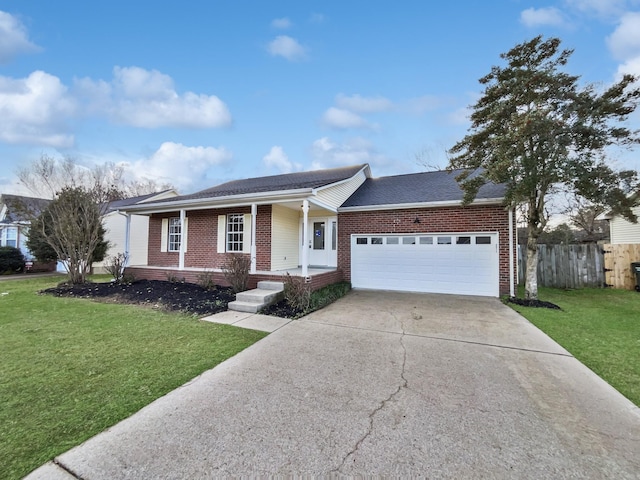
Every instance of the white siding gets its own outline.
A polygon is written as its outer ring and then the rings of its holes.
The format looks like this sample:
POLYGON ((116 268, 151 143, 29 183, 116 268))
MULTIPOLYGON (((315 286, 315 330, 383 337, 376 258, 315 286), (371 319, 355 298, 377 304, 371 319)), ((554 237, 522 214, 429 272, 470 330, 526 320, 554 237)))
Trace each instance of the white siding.
POLYGON ((272 210, 271 241, 271 270, 282 270, 292 268, 297 268, 299 264, 299 212, 296 210, 277 205, 273 205, 272 210))
POLYGON ((639 223, 635 224, 632 223, 619 216, 615 217, 610 220, 610 235, 612 244, 640 244, 640 205, 632 209, 633 213, 639 217, 639 223))
POLYGON ((361 171, 348 181, 341 183, 340 184, 319 190, 316 197, 318 201, 329 206, 336 208, 336 209, 344 203, 362 184, 366 179, 365 172, 361 171))
MULTIPOLYGON (((130 254, 129 265, 147 265, 148 257, 148 231, 149 217, 140 215, 132 215, 130 229, 130 254)), ((125 251, 126 233, 126 217, 116 213, 112 213, 105 216, 103 220, 103 224, 106 231, 105 239, 109 241, 111 245, 107 252, 107 256, 112 256, 125 251)), ((94 262, 94 270, 98 271, 104 266, 105 262, 94 262)))

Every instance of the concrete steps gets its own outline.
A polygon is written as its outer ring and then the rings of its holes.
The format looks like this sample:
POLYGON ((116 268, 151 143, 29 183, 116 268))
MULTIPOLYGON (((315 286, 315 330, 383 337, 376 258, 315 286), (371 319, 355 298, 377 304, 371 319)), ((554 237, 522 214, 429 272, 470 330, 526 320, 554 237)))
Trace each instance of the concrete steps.
POLYGON ((228 304, 228 309, 230 310, 251 313, 257 313, 259 310, 280 300, 284 297, 284 285, 282 282, 266 281, 262 281, 257 284, 257 289, 250 290, 242 292, 236 294, 236 300, 228 304))

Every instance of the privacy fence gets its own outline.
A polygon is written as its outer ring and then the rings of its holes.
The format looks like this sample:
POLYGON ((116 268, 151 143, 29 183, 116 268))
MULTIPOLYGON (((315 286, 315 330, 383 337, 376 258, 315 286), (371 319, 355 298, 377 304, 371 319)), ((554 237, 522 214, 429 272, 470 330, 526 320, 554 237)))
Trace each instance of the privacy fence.
MULTIPOLYGON (((625 289, 633 289, 635 285, 635 277, 630 268, 631 262, 640 261, 640 244, 577 244, 573 245, 538 245, 538 285, 562 288, 602 287, 606 286, 625 289)), ((527 250, 525 245, 518 245, 518 282, 523 285, 525 279, 527 250)))

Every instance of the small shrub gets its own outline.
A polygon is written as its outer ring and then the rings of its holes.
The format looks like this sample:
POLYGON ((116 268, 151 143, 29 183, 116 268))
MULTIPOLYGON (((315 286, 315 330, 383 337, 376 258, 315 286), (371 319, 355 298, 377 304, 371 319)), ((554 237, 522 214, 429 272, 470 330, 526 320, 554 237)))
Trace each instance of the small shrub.
POLYGON ((166 272, 166 278, 168 282, 173 283, 178 283, 179 281, 179 280, 176 274, 172 272, 166 272))
POLYGON ((205 271, 197 276, 197 284, 203 288, 207 290, 216 290, 216 284, 214 278, 213 272, 209 271, 205 271))
POLYGON ((311 291, 310 284, 306 283, 303 277, 292 276, 288 273, 283 277, 284 289, 284 297, 287 303, 293 308, 300 311, 305 312, 309 309, 311 298, 311 291))
POLYGON ((247 290, 251 260, 249 256, 241 254, 228 254, 225 263, 222 268, 225 278, 229 282, 235 293, 241 292, 247 290))
POLYGON ((120 283, 125 284, 131 284, 131 283, 135 282, 136 278, 134 274, 130 273, 124 273, 121 279, 120 283))
POLYGON ((124 275, 124 270, 127 264, 129 257, 128 253, 119 253, 115 255, 107 257, 105 264, 105 268, 109 274, 111 274, 113 278, 116 282, 121 283, 124 275))
POLYGON ((313 311, 323 308, 344 296, 351 290, 351 284, 348 282, 340 282, 328 285, 316 291, 311 294, 311 302, 310 309, 313 311))
POLYGON ((0 273, 18 273, 24 271, 25 263, 25 259, 22 253, 18 248, 7 246, 3 247, 0 247, 0 273))

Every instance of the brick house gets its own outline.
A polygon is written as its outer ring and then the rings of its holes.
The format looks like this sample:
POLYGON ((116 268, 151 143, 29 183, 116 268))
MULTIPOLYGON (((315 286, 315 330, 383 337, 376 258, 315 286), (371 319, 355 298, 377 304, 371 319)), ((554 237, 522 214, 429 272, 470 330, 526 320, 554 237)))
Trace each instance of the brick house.
POLYGON ((503 207, 504 185, 485 185, 471 205, 461 206, 462 192, 455 180, 455 173, 435 172, 372 178, 369 164, 232 181, 192 194, 123 207, 123 212, 129 215, 145 215, 149 217, 147 264, 130 265, 127 270, 137 278, 165 279, 171 276, 194 282, 206 271, 219 283, 225 283, 221 268, 229 253, 249 255, 251 262, 249 287, 253 287, 261 279, 279 280, 285 272, 306 278, 315 289, 344 279, 357 288, 494 296, 513 293, 515 274, 515 225, 513 210, 503 207))

